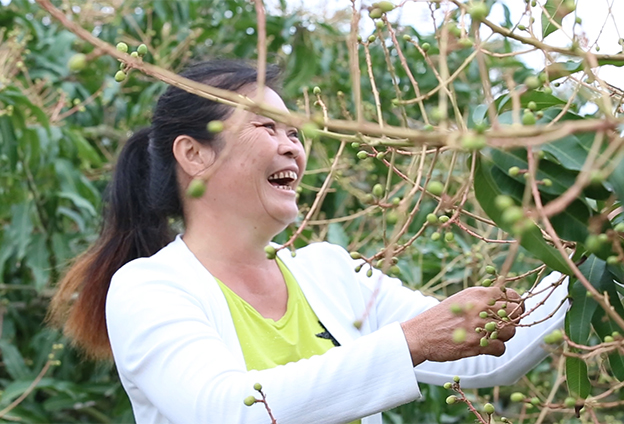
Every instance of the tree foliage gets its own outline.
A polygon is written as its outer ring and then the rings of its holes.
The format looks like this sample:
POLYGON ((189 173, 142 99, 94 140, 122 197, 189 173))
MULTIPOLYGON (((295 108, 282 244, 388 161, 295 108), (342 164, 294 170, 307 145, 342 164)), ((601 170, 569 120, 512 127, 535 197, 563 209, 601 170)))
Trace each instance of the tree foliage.
MULTIPOLYGON (((488 400, 513 421, 566 422, 585 405, 582 417, 599 422, 622 419, 624 368, 623 245, 624 151, 621 91, 600 80, 596 70, 603 65, 624 66, 624 55, 599 55, 582 37, 582 25, 574 23, 569 47, 551 46, 543 39, 575 16, 574 1, 527 2, 523 23, 512 21, 507 7, 494 1, 430 1, 431 32, 396 23, 397 11, 380 14, 367 34, 354 21, 350 3, 332 17, 280 10, 259 17, 253 4, 237 0, 86 2, 14 0, 0 9, 0 265, 1 318, 0 419, 27 422, 132 422, 131 408, 112 365, 84 362, 57 331, 44 326, 47 303, 63 270, 97 237, 102 198, 116 156, 131 132, 148 124, 155 99, 164 89, 163 70, 178 71, 192 61, 224 56, 257 60, 259 39, 264 42, 269 61, 281 63, 286 73, 283 95, 294 114, 275 117, 301 126, 309 161, 300 196, 301 218, 276 239, 291 250, 322 239, 344 246, 360 258, 360 272, 377 267, 425 293, 442 298, 472 285, 495 284, 529 292, 537 277, 553 269, 569 275, 572 306, 566 316, 565 345, 552 344, 553 355, 515 387, 471 392, 466 397, 477 408, 488 400), (520 59, 527 46, 543 52, 548 65, 536 72, 520 59), (118 53, 113 46, 124 41, 133 52, 144 43, 149 52, 141 59, 118 53), (48 13, 55 7, 88 33, 82 35, 48 13), (505 18, 501 24, 487 18, 490 6, 503 8, 505 18), (527 401, 510 404, 508 395, 521 390, 527 401), (121 66, 127 77, 120 83, 113 78, 121 66), (266 35, 261 34, 259 22, 266 23, 266 35)), ((476 418, 463 403, 445 405, 448 390, 433 386, 422 387, 428 402, 408 404, 385 414, 387 422, 466 422, 476 418)), ((364 23, 377 14, 374 6, 354 13, 364 23)), ((210 86, 198 94, 211 95, 210 86)))

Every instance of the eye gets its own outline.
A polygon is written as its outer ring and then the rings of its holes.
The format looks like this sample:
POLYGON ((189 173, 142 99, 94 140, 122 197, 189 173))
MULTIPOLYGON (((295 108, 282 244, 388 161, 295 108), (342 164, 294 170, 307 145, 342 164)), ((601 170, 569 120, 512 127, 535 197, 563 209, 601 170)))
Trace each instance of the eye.
POLYGON ((276 126, 275 122, 269 122, 261 124, 262 127, 266 128, 271 131, 270 132, 274 133, 276 130, 276 126))
POLYGON ((291 138, 299 140, 299 134, 298 130, 294 129, 293 129, 288 132, 288 137, 291 138))

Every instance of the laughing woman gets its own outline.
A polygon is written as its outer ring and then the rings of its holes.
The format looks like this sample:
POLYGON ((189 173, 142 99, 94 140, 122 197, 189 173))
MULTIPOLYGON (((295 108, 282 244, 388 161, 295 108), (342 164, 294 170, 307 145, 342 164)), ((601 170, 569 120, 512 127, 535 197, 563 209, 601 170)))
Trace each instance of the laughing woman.
MULTIPOLYGON (((252 112, 237 110, 170 87, 157 102, 151 127, 136 132, 122 150, 109 191, 101 235, 95 244, 68 271, 52 304, 51 314, 74 342, 93 357, 114 359, 138 423, 265 423, 270 420, 262 405, 244 406, 243 399, 254 394, 253 383, 260 382, 278 423, 381 423, 381 411, 420 398, 419 383, 443 384, 459 374, 464 388, 511 384, 547 355, 540 346, 542 336, 560 325, 564 311, 553 312, 567 292, 562 284, 525 321, 543 321, 531 327, 502 326, 498 337, 483 347, 474 329, 487 323, 478 312, 498 308, 506 301, 516 306, 520 298, 514 291, 480 287, 465 290, 442 302, 403 287, 399 281, 376 272, 370 278, 355 272, 353 261, 341 247, 317 242, 297 251, 296 258, 281 250, 275 260, 267 260, 263 247, 298 216, 295 192, 305 170, 306 158, 296 129, 252 112), (199 199, 183 196, 192 179, 207 179, 206 191, 199 199), (224 120, 226 129, 217 135, 206 131, 208 121, 224 120), (449 310, 452 303, 474 305, 460 317, 449 310), (173 236, 169 220, 182 219, 184 234, 173 236), (456 328, 466 328, 466 340, 458 345, 451 340, 456 328), (360 328, 353 326, 374 299, 360 328)), ((197 64, 181 74, 189 79, 256 97, 256 69, 242 62, 221 61, 197 64)), ((277 92, 277 69, 268 67, 263 102, 286 112, 286 107, 277 92)), ((538 295, 524 302, 528 311, 545 299, 538 295)), ((541 284, 548 285, 557 278, 554 274, 541 284)), ((523 308, 508 308, 517 317, 523 308)))

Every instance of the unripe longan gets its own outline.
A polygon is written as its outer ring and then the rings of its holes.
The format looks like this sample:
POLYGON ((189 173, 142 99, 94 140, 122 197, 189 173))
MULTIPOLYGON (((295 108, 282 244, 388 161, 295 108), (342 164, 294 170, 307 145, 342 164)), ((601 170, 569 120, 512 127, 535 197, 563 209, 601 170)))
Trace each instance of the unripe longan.
POLYGON ((446 398, 446 403, 450 405, 451 405, 457 402, 457 397, 455 395, 451 395, 446 398))
POLYGON ((489 332, 495 331, 497 327, 496 322, 489 322, 484 325, 485 330, 489 332))
POLYGON ((515 392, 511 394, 510 399, 513 402, 521 402, 524 400, 525 396, 523 393, 519 392, 515 392))
POLYGON ((252 406, 256 401, 255 397, 253 396, 249 396, 244 399, 244 404, 247 406, 252 406))
POLYGON ((496 268, 494 266, 488 265, 485 269, 486 273, 491 274, 496 274, 496 268))
POLYGON ((426 218, 427 222, 431 224, 435 224, 438 223, 438 217, 433 213, 429 213, 426 218))
POLYGON ((383 13, 382 9, 378 7, 374 8, 369 12, 369 17, 372 19, 380 19, 383 13))
POLYGON ((277 254, 275 247, 274 247, 270 245, 266 245, 264 249, 267 259, 271 260, 276 258, 276 252, 277 254))
POLYGON ((496 411, 495 410, 494 406, 490 403, 486 403, 484 406, 484 410, 486 413, 491 415, 492 414, 496 411))
POLYGON ((372 191, 373 195, 379 198, 380 198, 383 196, 384 192, 384 187, 380 184, 375 184, 373 187, 372 191))
POLYGON ((120 42, 116 45, 116 49, 120 52, 125 53, 127 53, 128 49, 128 45, 127 44, 123 42, 120 42))
POLYGON ((124 81, 126 77, 126 73, 124 71, 120 70, 118 70, 114 77, 115 81, 120 82, 124 81))
POLYGON ((430 181, 427 186, 427 190, 432 194, 438 196, 442 194, 444 189, 444 185, 441 182, 437 181, 430 181))
POLYGON ((395 6, 392 2, 383 0, 375 4, 382 12, 386 13, 392 11, 395 7, 395 6))
POLYGON ((82 70, 86 67, 87 63, 86 59, 86 55, 81 53, 80 53, 73 55, 68 62, 68 67, 71 72, 78 72, 82 70))
POLYGON ((444 383, 443 387, 446 389, 451 389, 452 387, 452 383, 448 382, 444 383))
POLYGON ((147 46, 144 44, 140 44, 137 49, 137 51, 138 55, 143 56, 144 56, 147 54, 148 50, 147 46))
POLYGON ((564 405, 569 408, 571 408, 575 407, 576 403, 576 401, 575 399, 571 397, 567 397, 564 401, 564 405))
POLYGON ((262 385, 259 383, 255 383, 254 386, 254 390, 258 391, 262 390, 262 385))

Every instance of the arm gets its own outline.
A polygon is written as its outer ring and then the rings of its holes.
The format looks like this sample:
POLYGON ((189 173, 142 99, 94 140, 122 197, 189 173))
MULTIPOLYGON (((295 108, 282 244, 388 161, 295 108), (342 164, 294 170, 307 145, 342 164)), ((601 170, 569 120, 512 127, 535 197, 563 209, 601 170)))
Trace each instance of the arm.
POLYGON ((253 384, 260 381, 275 418, 281 424, 308 422, 323 423, 347 422, 412 400, 420 396, 404 336, 398 323, 390 325, 347 346, 332 349, 324 355, 263 371, 246 371, 217 331, 197 296, 170 282, 158 281, 139 281, 145 273, 126 271, 114 277, 107 300, 107 324, 116 364, 130 391, 136 389, 172 423, 267 423, 268 416, 262 405, 243 406, 244 397, 254 395, 253 384))

